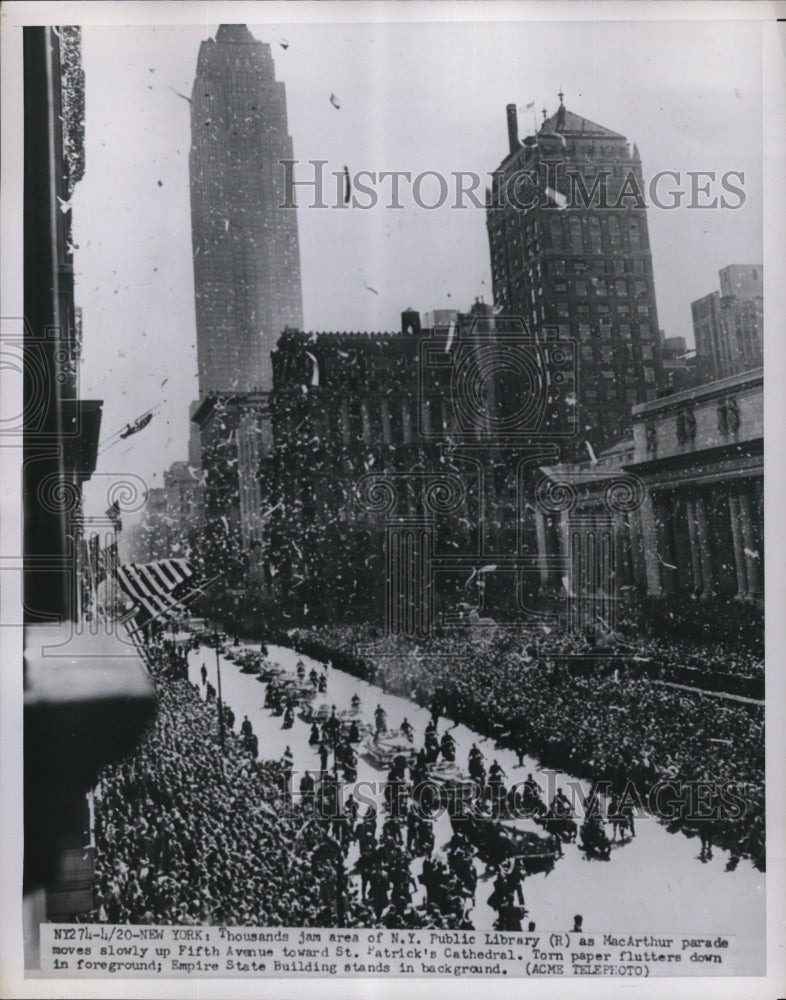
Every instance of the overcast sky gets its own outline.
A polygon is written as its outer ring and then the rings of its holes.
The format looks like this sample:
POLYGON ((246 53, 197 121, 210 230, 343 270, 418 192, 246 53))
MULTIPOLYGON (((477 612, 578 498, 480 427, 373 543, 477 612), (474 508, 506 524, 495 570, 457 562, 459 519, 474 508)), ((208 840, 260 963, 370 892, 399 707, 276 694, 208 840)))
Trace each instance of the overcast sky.
MULTIPOLYGON (((459 23, 447 24, 255 24, 248 21, 255 38, 271 43, 278 78, 286 83, 289 127, 297 160, 326 159, 331 169, 470 171, 487 175, 507 153, 506 103, 556 110, 561 87, 568 109, 623 134, 639 146, 646 180, 660 170, 678 170, 688 191, 687 171, 744 171, 745 206, 737 210, 652 208, 648 212, 659 320, 666 336, 691 336, 690 301, 718 288, 717 270, 729 263, 762 262, 760 24, 752 22, 459 23), (331 92, 341 101, 340 110, 330 105, 331 92)), ((83 308, 84 336, 81 395, 104 400, 104 439, 153 405, 162 404, 148 428, 100 456, 98 472, 133 472, 160 486, 164 467, 187 456, 188 404, 197 394, 188 163, 190 139, 189 103, 180 94, 190 95, 200 42, 217 28, 213 26, 83 28, 83 53, 86 82, 86 173, 73 198, 77 303, 83 308)), ((298 211, 305 327, 311 330, 396 330, 402 309, 467 308, 478 294, 492 299, 484 212, 477 208, 424 210, 404 198, 404 210, 339 211, 302 208, 298 211)), ((532 128, 532 113, 519 112, 521 133, 532 128)))

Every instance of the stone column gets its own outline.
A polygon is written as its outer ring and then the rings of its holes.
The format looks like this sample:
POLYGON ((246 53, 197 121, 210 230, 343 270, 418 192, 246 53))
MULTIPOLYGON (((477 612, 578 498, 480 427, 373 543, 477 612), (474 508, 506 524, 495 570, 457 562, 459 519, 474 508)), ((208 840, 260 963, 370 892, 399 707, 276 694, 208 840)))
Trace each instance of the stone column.
POLYGON ((535 511, 535 518, 539 571, 539 577, 541 590, 547 590, 549 585, 549 576, 547 540, 546 531, 545 517, 543 513, 539 511, 535 511))
POLYGON ((423 638, 430 633, 432 618, 432 560, 434 531, 433 522, 426 518, 412 517, 391 520, 386 523, 386 604, 387 634, 423 638))
POLYGON ((661 595, 661 580, 658 559, 658 547, 656 517, 653 499, 649 491, 647 491, 644 501, 639 511, 645 575, 648 596, 657 596, 661 595))
POLYGON ((690 499, 684 500, 685 506, 690 547, 693 581, 695 589, 704 590, 704 586, 697 528, 696 523, 695 505, 694 501, 690 499))
POLYGON ((755 598, 761 595, 762 590, 761 586, 760 555, 757 550, 757 541, 751 511, 750 499, 747 489, 742 488, 739 493, 739 502, 740 516, 744 549, 749 550, 745 553, 747 581, 748 585, 747 596, 755 598), (750 555, 751 551, 755 555, 750 555))
POLYGON ((739 501, 736 493, 731 493, 728 498, 730 522, 733 544, 734 561, 737 581, 737 597, 742 598, 746 597, 747 589, 746 558, 743 550, 744 546, 742 535, 739 501))
POLYGON ((715 584, 705 506, 703 498, 699 497, 694 501, 697 524, 697 534, 704 586, 703 590, 706 596, 715 591, 715 584))

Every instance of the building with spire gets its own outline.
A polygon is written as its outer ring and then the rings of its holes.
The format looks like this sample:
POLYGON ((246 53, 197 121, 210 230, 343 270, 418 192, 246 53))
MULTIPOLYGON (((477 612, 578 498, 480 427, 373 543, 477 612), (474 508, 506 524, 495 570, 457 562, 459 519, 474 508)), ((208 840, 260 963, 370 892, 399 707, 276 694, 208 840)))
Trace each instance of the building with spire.
POLYGON ((245 25, 221 25, 215 37, 201 43, 191 101, 191 129, 190 172, 193 251, 200 397, 213 392, 268 391, 272 385, 271 351, 286 326, 302 327, 301 280, 296 210, 285 207, 284 173, 279 161, 293 158, 292 141, 288 131, 284 82, 277 81, 270 45, 257 41, 245 25))
POLYGON ((288 133, 285 87, 276 77, 270 45, 257 41, 245 25, 220 25, 215 38, 201 43, 192 95, 190 169, 194 273, 200 401, 189 413, 197 429, 205 487, 205 520, 216 537, 205 545, 231 578, 254 577, 252 553, 258 550, 262 522, 258 480, 259 466, 269 434, 266 397, 272 387, 271 355, 284 328, 302 326, 302 296, 296 208, 286 208, 285 173, 280 161, 293 159, 292 140, 288 133))
POLYGON ((493 188, 487 194, 487 221, 495 305, 504 315, 520 314, 534 337, 541 338, 547 333, 576 343, 578 366, 576 401, 580 418, 566 414, 582 430, 566 451, 584 449, 584 436, 597 449, 629 431, 632 406, 654 399, 662 377, 660 341, 640 156, 635 145, 631 151, 626 137, 567 110, 561 93, 558 111, 545 119, 536 133, 519 140, 516 105, 507 105, 509 150, 494 175, 493 188))

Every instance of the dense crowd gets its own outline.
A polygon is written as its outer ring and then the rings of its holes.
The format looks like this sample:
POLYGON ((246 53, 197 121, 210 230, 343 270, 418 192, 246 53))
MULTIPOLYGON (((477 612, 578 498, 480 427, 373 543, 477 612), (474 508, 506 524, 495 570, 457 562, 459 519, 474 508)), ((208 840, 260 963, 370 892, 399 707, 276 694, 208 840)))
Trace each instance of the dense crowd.
MULTIPOLYGON (((217 704, 203 679, 207 697, 204 701, 186 677, 183 660, 160 649, 150 660, 158 697, 158 717, 133 756, 104 769, 94 793, 96 852, 96 909, 90 919, 114 923, 263 925, 268 926, 361 926, 452 928, 466 926, 466 898, 452 890, 451 875, 429 856, 425 870, 426 900, 421 908, 412 907, 411 860, 423 841, 404 847, 387 823, 378 832, 375 814, 360 818, 356 835, 352 805, 314 813, 313 801, 291 796, 291 762, 258 761, 249 748, 249 733, 227 731, 222 751, 217 704), (352 879, 345 866, 350 840, 363 839, 358 877, 352 879)), ((329 795, 331 777, 324 768, 316 787, 322 796, 329 795)))
POLYGON ((751 856, 757 865, 764 866, 764 706, 674 688, 647 677, 633 675, 622 666, 613 671, 576 674, 558 656, 578 651, 583 640, 563 634, 523 642, 520 634, 480 628, 461 637, 433 636, 417 645, 407 640, 388 641, 384 656, 373 654, 373 632, 360 626, 341 626, 318 631, 320 642, 347 655, 362 648, 369 681, 428 706, 438 697, 445 716, 540 759, 542 766, 558 768, 578 776, 609 781, 618 789, 630 780, 644 799, 650 787, 665 780, 687 783, 708 780, 743 799, 743 816, 731 817, 724 812, 717 825, 716 838, 738 856, 751 856))

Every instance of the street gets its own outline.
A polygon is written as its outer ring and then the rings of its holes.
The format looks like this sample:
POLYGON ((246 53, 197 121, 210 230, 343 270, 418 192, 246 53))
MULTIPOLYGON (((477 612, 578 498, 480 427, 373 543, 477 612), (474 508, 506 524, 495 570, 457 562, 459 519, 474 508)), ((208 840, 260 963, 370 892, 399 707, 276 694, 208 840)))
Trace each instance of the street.
MULTIPOLYGON (((710 861, 699 861, 699 838, 670 833, 653 818, 636 821, 636 838, 613 846, 609 861, 588 859, 576 844, 567 844, 551 873, 528 875, 523 884, 527 913, 523 926, 533 920, 540 931, 570 931, 576 914, 582 914, 585 932, 645 933, 672 936, 739 936, 737 952, 751 962, 764 957, 764 875, 743 858, 734 871, 726 871, 729 853, 716 848, 710 861)), ((221 656, 222 698, 234 711, 236 732, 247 714, 259 739, 259 759, 281 759, 288 745, 294 755, 294 789, 304 768, 319 769, 318 755, 308 742, 309 726, 296 715, 292 729, 282 729, 282 720, 263 707, 266 685, 221 656)), ((349 708, 353 693, 361 698, 361 717, 371 723, 378 703, 386 710, 389 728, 397 728, 406 716, 415 730, 415 748, 421 747, 429 710, 330 667, 326 694, 316 696, 315 707, 324 702, 340 711, 349 708)), ((487 768, 496 759, 507 774, 507 786, 531 772, 547 794, 546 777, 535 761, 525 756, 520 768, 515 754, 461 725, 451 729, 457 745, 457 763, 464 769, 473 741, 485 755, 487 768)), ((479 881, 471 917, 476 929, 492 929, 496 913, 486 904, 493 887, 493 877, 476 858, 479 881)), ((201 687, 200 668, 206 666, 209 681, 217 687, 215 650, 206 647, 189 653, 189 679, 201 687)), ((299 659, 305 662, 307 674, 314 665, 321 674, 323 667, 317 661, 280 646, 269 646, 268 658, 293 674, 299 659)), ((378 783, 381 816, 381 791, 387 772, 377 770, 359 753, 357 782, 378 783)), ((435 849, 444 851, 452 831, 446 813, 435 824, 435 849)), ((552 780, 557 787, 576 778, 557 772, 552 780)), ((347 857, 350 871, 358 855, 355 844, 347 857)), ((453 723, 442 719, 437 727, 440 735, 453 723)), ((422 858, 412 864, 415 877, 421 872, 422 858)), ((420 904, 425 891, 420 886, 413 903, 420 904)), ((359 893, 361 880, 353 875, 359 893)), ((538 830, 532 821, 521 821, 538 830)))

